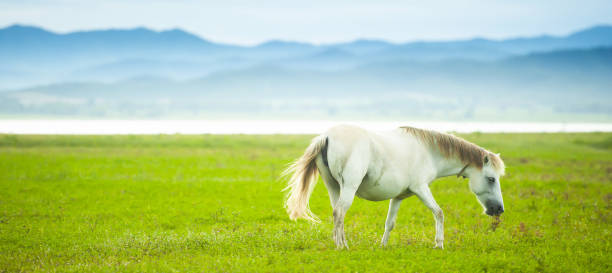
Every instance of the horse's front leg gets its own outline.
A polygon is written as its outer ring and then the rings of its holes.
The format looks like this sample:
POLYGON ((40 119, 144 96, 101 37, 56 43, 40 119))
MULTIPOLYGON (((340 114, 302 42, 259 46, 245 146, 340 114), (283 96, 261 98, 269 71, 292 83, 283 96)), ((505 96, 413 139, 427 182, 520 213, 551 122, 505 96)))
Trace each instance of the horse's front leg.
POLYGON ((340 190, 340 194, 336 204, 333 209, 334 225, 334 229, 332 235, 336 245, 339 250, 345 247, 348 249, 347 241, 344 230, 344 221, 346 213, 352 204, 355 195, 356 189, 347 186, 343 186, 340 190))
POLYGON ((394 198, 390 200, 389 208, 386 221, 385 224, 385 229, 382 240, 381 241, 381 246, 384 246, 383 247, 387 245, 390 233, 393 229, 395 225, 398 211, 400 207, 402 200, 401 198, 394 198))
POLYGON ((443 249, 444 233, 444 218, 442 210, 436 202, 428 186, 423 186, 418 190, 414 192, 427 207, 433 212, 436 224, 435 248, 443 249))

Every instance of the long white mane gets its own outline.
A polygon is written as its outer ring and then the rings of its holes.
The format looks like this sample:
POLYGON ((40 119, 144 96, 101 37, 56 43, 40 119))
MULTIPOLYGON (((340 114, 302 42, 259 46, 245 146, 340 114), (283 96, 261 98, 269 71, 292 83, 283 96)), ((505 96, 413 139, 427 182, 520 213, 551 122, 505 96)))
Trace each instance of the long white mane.
POLYGON ((501 158, 496 154, 454 135, 411 127, 405 126, 407 127, 401 127, 404 131, 413 135, 426 145, 437 148, 446 158, 457 157, 465 164, 471 164, 478 168, 482 168, 484 163, 483 160, 486 154, 488 155, 494 169, 502 176, 505 174, 505 165, 501 158))

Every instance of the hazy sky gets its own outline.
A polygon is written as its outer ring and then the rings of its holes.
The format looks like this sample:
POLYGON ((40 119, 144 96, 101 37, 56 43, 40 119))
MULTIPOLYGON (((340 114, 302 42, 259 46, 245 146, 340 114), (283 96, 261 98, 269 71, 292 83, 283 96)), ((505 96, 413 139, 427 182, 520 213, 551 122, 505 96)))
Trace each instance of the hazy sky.
POLYGON ((432 40, 479 37, 500 38, 519 36, 546 34, 560 35, 597 24, 612 24, 612 0, 587 0, 577 1, 555 0, 457 0, 453 1, 429 0, 414 1, 376 0, 367 1, 355 0, 253 1, 224 0, 214 1, 176 0, 169 1, 151 0, 0 0, 0 28, 16 23, 40 26, 57 32, 110 28, 129 28, 142 26, 160 30, 178 27, 214 41, 244 44, 254 44, 271 39, 305 41, 315 43, 324 43, 353 40, 359 38, 376 38, 399 42, 418 40, 432 40))

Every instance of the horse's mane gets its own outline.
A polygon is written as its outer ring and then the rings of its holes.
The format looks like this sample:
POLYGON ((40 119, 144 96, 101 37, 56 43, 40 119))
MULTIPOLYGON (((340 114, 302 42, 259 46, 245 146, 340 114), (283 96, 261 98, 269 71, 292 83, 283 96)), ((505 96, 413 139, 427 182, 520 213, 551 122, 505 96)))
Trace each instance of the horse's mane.
POLYGON ((504 175, 505 171, 505 167, 504 163, 498 155, 490 152, 474 144, 454 135, 443 133, 406 126, 400 128, 414 136, 422 142, 432 147, 437 147, 442 155, 447 158, 450 158, 455 156, 463 163, 473 165, 479 169, 482 169, 484 163, 483 160, 487 154, 491 162, 492 166, 500 175, 504 175))

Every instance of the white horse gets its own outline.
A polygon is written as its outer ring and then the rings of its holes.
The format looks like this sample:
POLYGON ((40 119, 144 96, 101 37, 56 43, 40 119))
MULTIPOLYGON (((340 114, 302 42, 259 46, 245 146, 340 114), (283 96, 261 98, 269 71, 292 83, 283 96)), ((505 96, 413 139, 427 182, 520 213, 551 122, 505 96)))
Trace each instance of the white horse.
POLYGON ((317 172, 321 175, 328 191, 333 211, 334 223, 333 238, 338 248, 348 247, 344 231, 344 218, 353 201, 355 195, 367 200, 376 201, 391 199, 381 244, 385 246, 388 241, 390 232, 394 227, 398 210, 403 199, 415 194, 433 212, 436 224, 435 248, 443 248, 444 233, 443 224, 443 212, 436 202, 429 188, 429 184, 437 178, 454 175, 470 178, 469 187, 485 210, 486 215, 499 216, 504 210, 499 178, 504 175, 505 166, 498 154, 494 154, 474 144, 452 135, 409 127, 402 127, 393 131, 381 133, 371 132, 355 126, 342 125, 331 128, 325 133, 314 138, 303 155, 286 170, 284 174, 292 174, 286 190, 290 191, 285 205, 292 221, 301 218, 317 222, 318 220, 309 209, 309 199, 317 179, 317 172))

